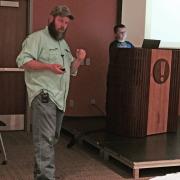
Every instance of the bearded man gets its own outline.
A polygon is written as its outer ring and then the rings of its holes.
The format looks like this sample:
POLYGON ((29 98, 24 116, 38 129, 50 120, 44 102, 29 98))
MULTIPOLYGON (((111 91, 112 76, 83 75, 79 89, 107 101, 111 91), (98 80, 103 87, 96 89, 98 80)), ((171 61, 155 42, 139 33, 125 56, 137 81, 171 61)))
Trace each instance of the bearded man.
POLYGON ((25 81, 27 88, 29 104, 31 106, 33 141, 35 153, 34 174, 34 179, 39 180, 55 180, 54 146, 58 140, 60 135, 61 126, 66 106, 66 100, 68 93, 69 87, 70 75, 76 75, 78 68, 83 60, 85 59, 86 53, 84 49, 76 49, 76 59, 72 55, 70 49, 64 38, 69 22, 74 19, 69 8, 63 5, 60 5, 53 8, 50 14, 48 25, 45 29, 35 32, 28 36, 23 43, 21 51, 16 60, 18 67, 24 69, 25 73, 25 81))

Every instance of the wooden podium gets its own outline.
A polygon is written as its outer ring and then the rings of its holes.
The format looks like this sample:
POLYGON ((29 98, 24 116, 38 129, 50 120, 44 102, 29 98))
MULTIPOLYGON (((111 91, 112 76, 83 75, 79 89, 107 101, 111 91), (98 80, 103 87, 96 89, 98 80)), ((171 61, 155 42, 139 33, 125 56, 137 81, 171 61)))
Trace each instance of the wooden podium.
POLYGON ((114 133, 125 136, 140 137, 154 134, 170 132, 176 132, 177 127, 178 113, 180 78, 180 50, 150 49, 135 48, 133 49, 114 49, 110 57, 110 61, 107 79, 107 130, 114 133))

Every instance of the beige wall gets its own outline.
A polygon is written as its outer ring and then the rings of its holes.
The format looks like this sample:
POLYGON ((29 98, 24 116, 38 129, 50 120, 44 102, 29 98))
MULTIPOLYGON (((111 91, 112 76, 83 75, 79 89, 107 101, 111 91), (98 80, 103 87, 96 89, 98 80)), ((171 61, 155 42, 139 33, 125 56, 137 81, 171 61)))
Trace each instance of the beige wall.
POLYGON ((141 47, 143 39, 144 39, 145 23, 145 14, 146 4, 146 0, 134 0, 136 1, 128 0, 123 0, 122 20, 122 24, 123 23, 127 26, 128 30, 128 40, 132 42, 137 47, 141 47))

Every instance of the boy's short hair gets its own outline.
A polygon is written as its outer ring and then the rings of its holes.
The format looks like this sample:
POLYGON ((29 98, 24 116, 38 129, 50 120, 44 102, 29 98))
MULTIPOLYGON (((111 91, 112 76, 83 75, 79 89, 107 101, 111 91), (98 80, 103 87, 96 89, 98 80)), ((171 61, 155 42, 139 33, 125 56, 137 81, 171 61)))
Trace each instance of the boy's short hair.
POLYGON ((117 24, 119 25, 115 25, 114 28, 114 33, 117 33, 118 28, 125 28, 127 27, 123 24, 117 24))

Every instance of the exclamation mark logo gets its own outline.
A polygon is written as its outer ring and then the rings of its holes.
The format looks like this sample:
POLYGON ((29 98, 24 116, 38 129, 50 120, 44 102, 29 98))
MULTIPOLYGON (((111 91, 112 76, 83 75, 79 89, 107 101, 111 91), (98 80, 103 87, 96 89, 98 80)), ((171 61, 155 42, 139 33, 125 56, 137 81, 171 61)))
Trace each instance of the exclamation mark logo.
POLYGON ((154 80, 156 83, 161 84, 165 82, 168 78, 170 73, 170 68, 168 63, 167 60, 163 59, 158 59, 154 65, 153 70, 153 74, 154 80))
POLYGON ((163 82, 165 77, 165 70, 166 62, 165 61, 161 61, 160 68, 160 78, 161 82, 163 82))

